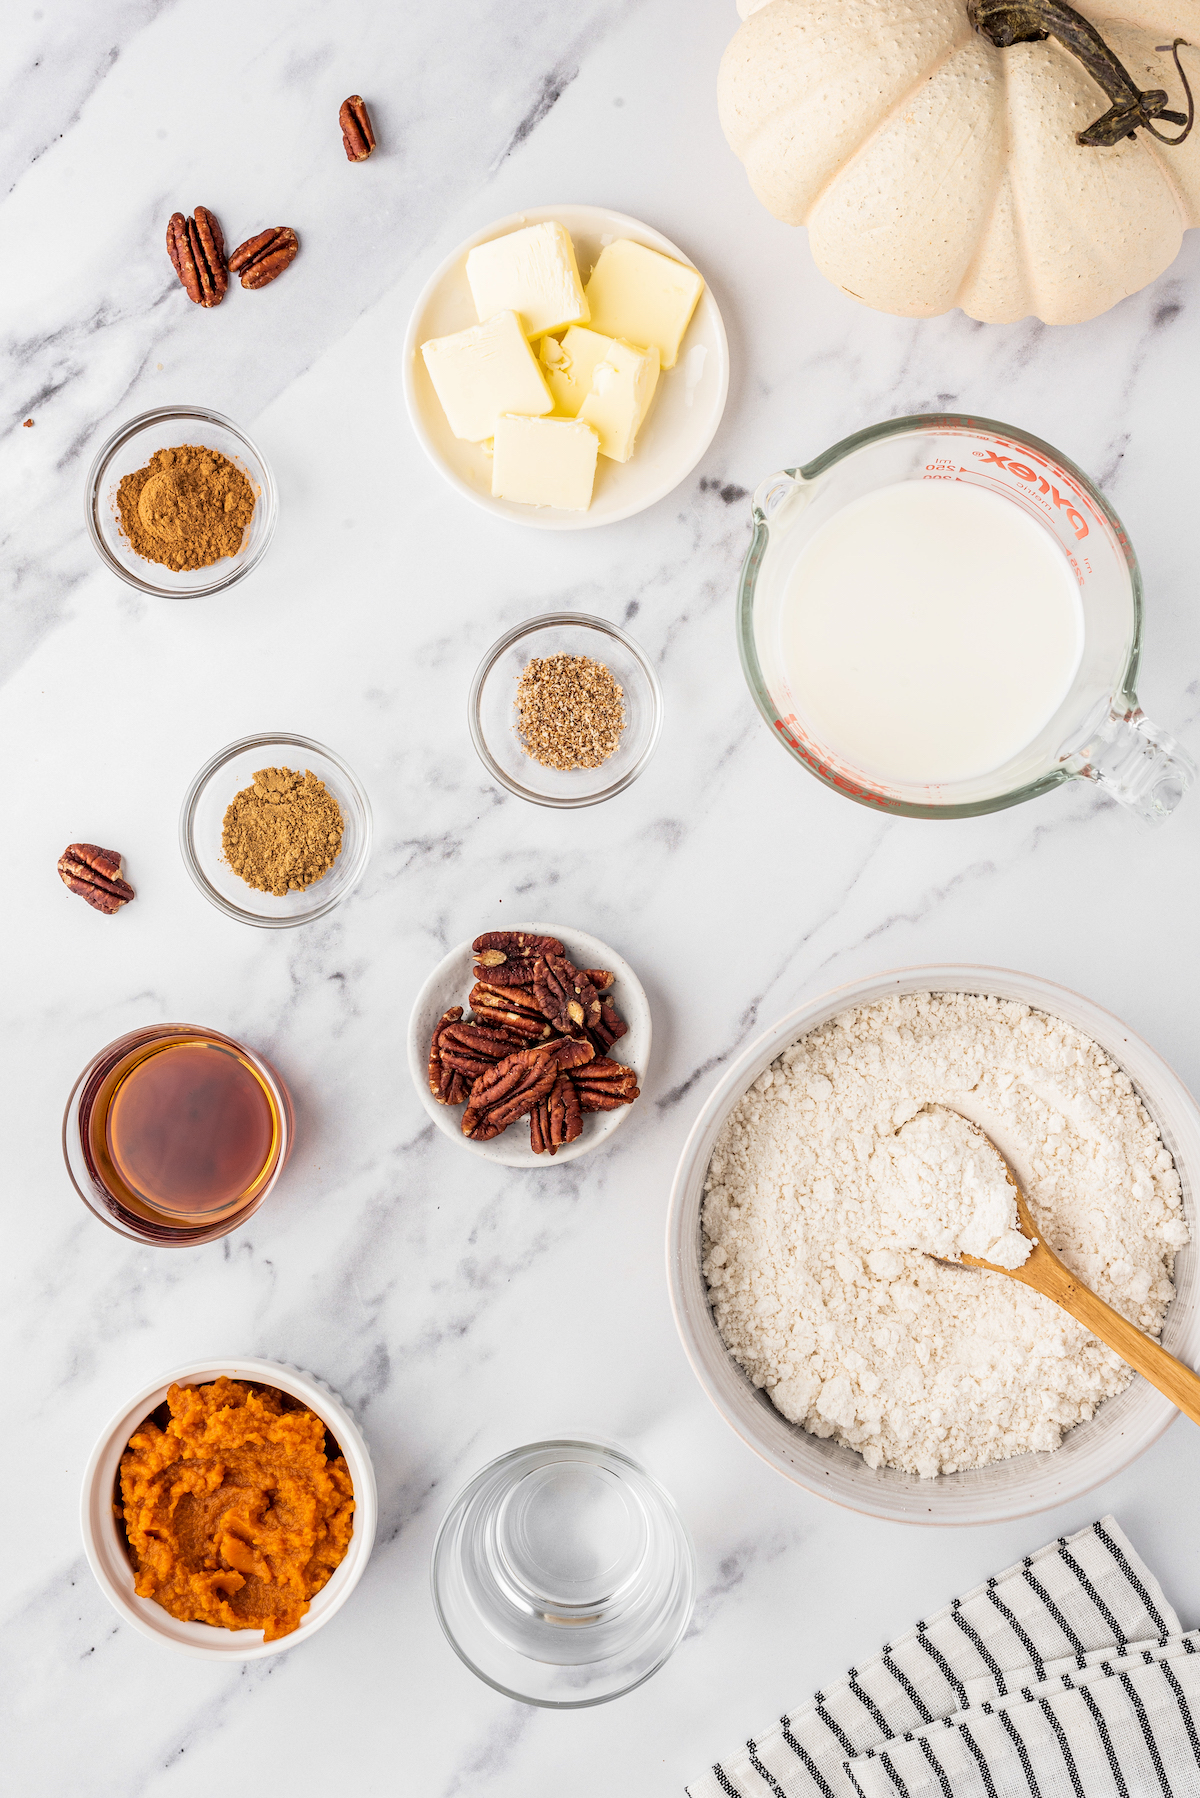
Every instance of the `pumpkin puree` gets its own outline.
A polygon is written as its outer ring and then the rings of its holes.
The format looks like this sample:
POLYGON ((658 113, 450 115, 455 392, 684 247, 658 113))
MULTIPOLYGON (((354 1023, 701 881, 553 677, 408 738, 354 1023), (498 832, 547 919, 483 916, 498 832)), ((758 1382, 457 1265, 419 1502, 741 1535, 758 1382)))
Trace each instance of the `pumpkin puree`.
POLYGON ((306 1408, 284 1409, 283 1396, 275 1388, 255 1387, 223 1377, 202 1387, 172 1385, 166 1398, 171 1417, 164 1430, 149 1417, 132 1436, 119 1468, 124 1521, 139 1596, 152 1598, 177 1618, 233 1629, 263 1629, 266 1642, 295 1631, 310 1604, 345 1556, 351 1535, 354 1506, 353 1487, 344 1457, 326 1459, 324 1423, 306 1408))

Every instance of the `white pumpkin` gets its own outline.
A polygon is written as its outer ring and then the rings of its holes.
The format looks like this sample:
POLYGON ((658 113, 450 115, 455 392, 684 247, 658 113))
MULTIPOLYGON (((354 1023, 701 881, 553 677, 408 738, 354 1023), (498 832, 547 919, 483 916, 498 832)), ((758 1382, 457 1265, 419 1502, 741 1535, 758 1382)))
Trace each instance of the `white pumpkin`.
MULTIPOLYGON (((1200 127, 1176 149, 1158 142, 1144 129, 1107 148, 1080 145, 1075 135, 1103 114, 1110 100, 1078 59, 1053 38, 998 48, 971 27, 965 0, 738 0, 744 22, 725 53, 718 82, 721 123, 759 198, 781 221, 807 225, 813 257, 827 278, 864 303, 889 313, 930 317, 957 306, 976 319, 999 323, 1034 314, 1050 324, 1086 321, 1154 279, 1174 260, 1185 228, 1200 223, 1200 127)), ((1166 90, 1174 107, 1184 102, 1171 52, 1155 48, 1179 37, 1200 47, 1200 0, 1072 0, 1077 12, 1098 29, 1139 88, 1166 90)), ((1200 86, 1200 56, 1185 48, 1179 53, 1200 86)))

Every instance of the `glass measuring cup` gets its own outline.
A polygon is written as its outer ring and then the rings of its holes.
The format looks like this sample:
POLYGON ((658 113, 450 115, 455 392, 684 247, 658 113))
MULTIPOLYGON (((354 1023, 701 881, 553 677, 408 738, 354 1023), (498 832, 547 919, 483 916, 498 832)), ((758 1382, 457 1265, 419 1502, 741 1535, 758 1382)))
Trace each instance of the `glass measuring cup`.
POLYGON ((1050 445, 995 420, 933 412, 891 420, 848 437, 805 466, 778 472, 761 483, 753 497, 754 535, 742 569, 738 603, 738 638, 743 670, 757 706, 790 754, 834 790, 881 811, 914 817, 955 818, 995 811, 1041 794, 1074 776, 1090 778, 1147 822, 1160 822, 1174 809, 1196 773, 1189 754, 1144 716, 1135 695, 1143 628, 1142 583, 1136 557, 1118 516, 1084 474, 1050 445), (1079 587, 1084 627, 1083 654, 1070 690, 1036 736, 1002 765, 968 779, 931 784, 886 784, 846 761, 802 719, 781 649, 789 580, 799 556, 818 530, 846 505, 877 489, 908 481, 964 481, 1009 501, 1038 522, 1058 544, 1079 587))

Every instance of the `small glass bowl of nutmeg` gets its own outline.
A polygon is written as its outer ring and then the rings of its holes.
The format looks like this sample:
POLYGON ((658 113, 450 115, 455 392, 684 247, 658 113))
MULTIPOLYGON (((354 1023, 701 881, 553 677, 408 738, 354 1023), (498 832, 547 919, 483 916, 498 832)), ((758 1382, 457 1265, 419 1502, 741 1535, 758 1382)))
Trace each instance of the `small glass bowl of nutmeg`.
POLYGON ((274 532, 277 516, 277 490, 264 454, 247 434, 229 418, 207 408, 180 404, 160 407, 131 418, 106 441, 93 461, 86 485, 86 519, 91 540, 105 565, 129 586, 161 598, 188 599, 217 593, 247 576, 263 559, 274 532))
POLYGON ((623 792, 644 771, 657 745, 663 723, 663 696, 655 670, 645 652, 627 633, 605 619, 580 613, 558 612, 531 618, 509 630, 488 649, 476 672, 468 698, 468 721, 474 746, 488 774, 512 793, 529 802, 560 809, 594 805, 623 792))

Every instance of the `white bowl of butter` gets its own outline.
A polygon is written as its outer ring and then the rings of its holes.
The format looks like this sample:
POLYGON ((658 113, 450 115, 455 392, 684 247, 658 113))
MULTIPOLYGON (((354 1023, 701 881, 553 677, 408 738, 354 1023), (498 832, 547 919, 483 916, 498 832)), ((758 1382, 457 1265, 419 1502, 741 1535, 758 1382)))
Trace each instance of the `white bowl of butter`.
MULTIPOLYGON (((601 207, 566 205, 534 208, 494 222, 460 245, 434 272, 414 307, 403 350, 405 400, 416 435, 436 468, 468 498, 492 512, 533 528, 560 530, 588 528, 625 519, 657 502, 687 478, 710 444, 723 414, 729 383, 729 353, 723 321, 707 283, 697 301, 672 366, 663 365, 628 461, 599 454, 590 504, 584 509, 493 496, 495 462, 492 440, 475 441, 456 435, 435 387, 421 346, 482 326, 466 263, 471 251, 534 225, 557 225, 570 237, 581 281, 586 285, 603 250, 621 242, 636 243, 692 270, 694 265, 668 238, 630 217, 601 207)), ((501 450, 507 461, 509 491, 538 493, 545 478, 534 439, 550 436, 549 430, 529 431, 529 420, 509 420, 501 450)), ((576 418, 561 418, 558 404, 544 422, 559 429, 564 442, 541 455, 543 466, 569 463, 578 447, 564 438, 584 430, 576 418)), ((572 502, 565 488, 560 498, 572 502)))

